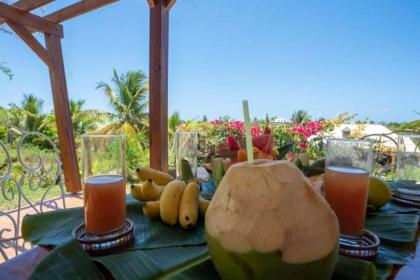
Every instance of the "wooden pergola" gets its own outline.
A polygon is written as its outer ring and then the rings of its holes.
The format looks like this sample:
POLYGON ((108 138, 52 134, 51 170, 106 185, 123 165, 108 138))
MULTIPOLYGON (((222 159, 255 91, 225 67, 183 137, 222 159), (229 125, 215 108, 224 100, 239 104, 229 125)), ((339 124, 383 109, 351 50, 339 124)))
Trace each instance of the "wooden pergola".
MULTIPOLYGON (((66 7, 44 16, 36 16, 32 11, 54 1, 55 0, 20 0, 11 5, 0 2, 0 25, 6 23, 33 51, 48 67, 50 77, 62 165, 67 191, 76 192, 81 190, 81 182, 76 153, 76 148, 71 120, 68 95, 61 42, 63 35, 63 29, 62 22, 94 10, 119 0, 82 0, 66 7), (33 32, 40 32, 44 34, 45 46, 33 36, 33 32)), ((149 45, 150 49, 149 88, 150 96, 149 100, 150 130, 150 166, 167 172, 168 166, 168 58, 169 10, 174 4, 176 0, 147 0, 150 10, 150 38, 149 45)))

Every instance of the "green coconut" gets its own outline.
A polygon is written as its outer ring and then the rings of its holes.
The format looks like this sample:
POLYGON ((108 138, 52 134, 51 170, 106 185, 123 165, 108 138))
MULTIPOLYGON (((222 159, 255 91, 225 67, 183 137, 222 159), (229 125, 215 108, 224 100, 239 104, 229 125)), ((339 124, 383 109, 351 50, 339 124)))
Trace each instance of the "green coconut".
POLYGON ((293 163, 286 161, 257 161, 252 164, 245 162, 236 164, 231 166, 221 182, 208 208, 206 215, 206 234, 209 251, 216 269, 223 279, 330 279, 335 266, 338 249, 338 242, 339 230, 336 216, 322 195, 313 188, 310 182, 293 163))

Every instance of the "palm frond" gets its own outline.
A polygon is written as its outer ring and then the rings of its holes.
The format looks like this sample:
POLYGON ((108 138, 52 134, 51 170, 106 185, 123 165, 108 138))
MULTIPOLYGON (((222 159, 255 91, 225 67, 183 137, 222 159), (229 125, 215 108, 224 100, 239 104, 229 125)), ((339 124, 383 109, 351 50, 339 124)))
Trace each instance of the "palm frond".
POLYGON ((108 133, 121 133, 134 135, 143 129, 147 129, 148 125, 148 101, 148 82, 145 73, 141 71, 129 71, 123 74, 119 74, 114 68, 111 79, 114 88, 103 82, 98 84, 98 88, 101 88, 108 97, 114 112, 110 113, 111 122, 95 130, 108 133))

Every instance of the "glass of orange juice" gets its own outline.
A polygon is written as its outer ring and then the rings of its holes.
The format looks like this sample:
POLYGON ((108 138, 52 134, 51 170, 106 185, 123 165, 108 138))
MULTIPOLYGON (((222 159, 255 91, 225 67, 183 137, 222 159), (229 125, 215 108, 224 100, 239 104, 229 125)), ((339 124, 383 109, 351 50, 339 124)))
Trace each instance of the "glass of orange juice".
POLYGON ((126 147, 124 135, 82 135, 81 140, 81 150, 82 172, 84 203, 84 212, 85 230, 88 235, 102 235, 119 229, 124 226, 126 219, 126 205, 125 201, 126 195, 125 154, 126 147))
POLYGON ((336 214, 338 218, 340 227, 340 242, 352 243, 362 241, 362 237, 364 233, 364 229, 367 199, 369 183, 369 176, 372 166, 372 160, 373 156, 372 149, 372 142, 368 140, 332 139, 328 139, 326 147, 325 197, 336 214))

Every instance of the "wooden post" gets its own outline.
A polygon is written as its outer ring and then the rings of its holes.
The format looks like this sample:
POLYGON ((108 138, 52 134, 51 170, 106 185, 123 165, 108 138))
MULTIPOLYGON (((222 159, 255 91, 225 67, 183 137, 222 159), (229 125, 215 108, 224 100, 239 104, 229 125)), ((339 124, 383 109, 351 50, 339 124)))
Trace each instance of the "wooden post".
POLYGON ((67 88, 65 74, 63 58, 61 46, 61 38, 52 34, 45 34, 46 47, 50 55, 51 62, 49 68, 52 91, 56 121, 62 165, 66 186, 68 192, 77 192, 81 190, 81 182, 76 153, 76 149, 71 119, 67 88))
POLYGON ((30 13, 30 11, 54 1, 55 0, 20 0, 12 5, 10 5, 0 1, 0 25, 6 22, 29 47, 46 63, 49 68, 50 77, 52 89, 55 115, 58 133, 60 153, 66 186, 67 191, 72 192, 77 192, 81 190, 81 183, 73 131, 71 120, 70 111, 61 45, 61 39, 63 36, 63 29, 59 22, 67 20, 96 9, 105 5, 118 1, 119 0, 81 0, 73 4, 48 15, 43 17, 30 13), (36 31, 44 33, 46 43, 44 48, 31 33, 36 31))
POLYGON ((156 0, 153 7, 150 8, 150 34, 149 81, 149 90, 150 94, 149 103, 150 110, 149 114, 150 126, 150 167, 164 171, 168 171, 168 45, 169 23, 169 9, 166 5, 166 0, 156 0))

